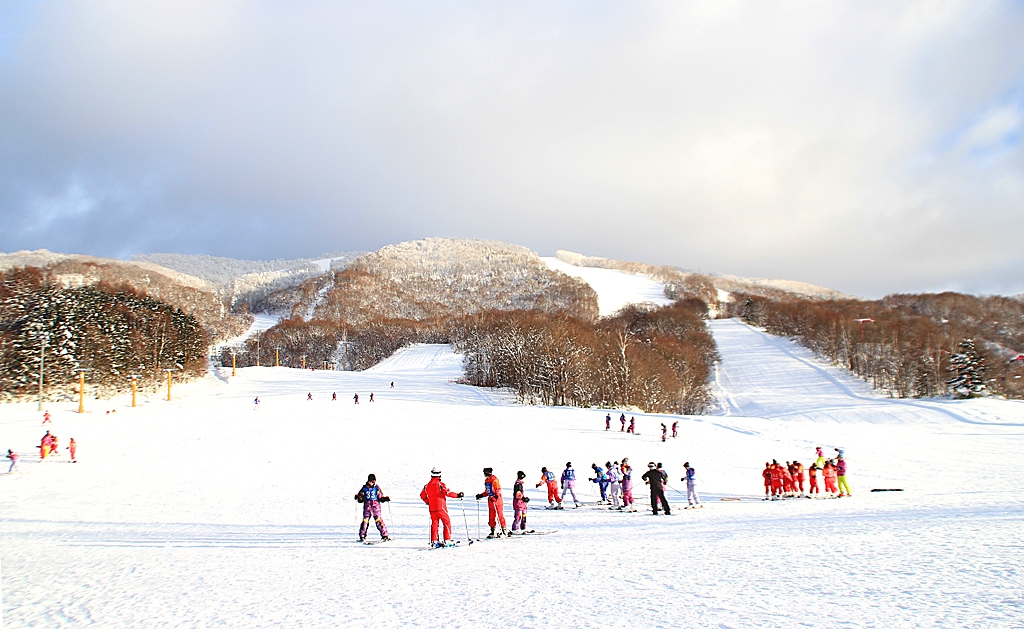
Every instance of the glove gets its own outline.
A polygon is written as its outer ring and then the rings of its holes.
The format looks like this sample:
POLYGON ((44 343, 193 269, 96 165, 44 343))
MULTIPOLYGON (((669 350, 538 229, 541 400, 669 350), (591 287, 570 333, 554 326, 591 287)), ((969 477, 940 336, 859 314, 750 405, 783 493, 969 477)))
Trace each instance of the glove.
POLYGON ((354 496, 354 498, 357 502, 362 503, 364 502, 364 495, 360 492, 354 496))
POLYGON ((476 494, 475 497, 478 500, 482 498, 487 494, 485 493, 479 493, 481 494, 476 494))
POLYGON ((460 499, 464 497, 464 492, 459 492, 457 496, 460 499))
POLYGON ((380 498, 380 502, 388 502, 390 501, 390 497, 386 497, 386 496, 380 498))
POLYGON ((539 488, 541 485, 541 483, 539 483, 535 485, 535 488, 539 488))
POLYGON ((525 497, 524 495, 523 500, 523 501, 528 503, 530 501, 530 497, 525 497))

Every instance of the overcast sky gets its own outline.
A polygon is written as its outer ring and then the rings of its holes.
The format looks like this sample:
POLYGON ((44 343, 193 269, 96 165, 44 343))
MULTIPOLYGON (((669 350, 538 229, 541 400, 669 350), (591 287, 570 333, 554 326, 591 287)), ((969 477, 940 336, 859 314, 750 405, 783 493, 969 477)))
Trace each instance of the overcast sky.
POLYGON ((802 280, 862 295, 946 289, 1011 294, 1024 289, 1024 2, 651 2, 238 2, 198 1, 16 2, 0 3, 0 251, 41 248, 114 257, 149 252, 198 253, 260 259, 307 256, 335 250, 366 250, 428 236, 494 238, 550 255, 557 249, 715 272, 802 280))

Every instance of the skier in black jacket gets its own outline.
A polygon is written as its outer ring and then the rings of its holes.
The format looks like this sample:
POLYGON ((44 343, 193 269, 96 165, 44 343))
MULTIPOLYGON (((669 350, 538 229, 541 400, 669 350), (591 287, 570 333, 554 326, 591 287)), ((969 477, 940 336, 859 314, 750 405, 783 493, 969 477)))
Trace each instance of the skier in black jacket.
POLYGON ((659 513, 659 499, 666 515, 670 515, 670 508, 664 493, 664 477, 661 471, 657 470, 654 462, 650 462, 648 466, 649 470, 641 478, 650 486, 652 511, 655 516, 659 513))

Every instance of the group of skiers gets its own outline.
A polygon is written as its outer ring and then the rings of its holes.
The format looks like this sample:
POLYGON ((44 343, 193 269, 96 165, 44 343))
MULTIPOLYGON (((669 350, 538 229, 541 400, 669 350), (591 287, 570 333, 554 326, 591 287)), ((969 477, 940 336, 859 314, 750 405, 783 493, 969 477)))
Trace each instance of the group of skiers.
POLYGON ((776 460, 766 463, 762 474, 765 491, 764 500, 777 500, 785 498, 815 497, 848 497, 852 494, 846 478, 847 466, 843 449, 835 448, 836 455, 834 459, 825 459, 822 447, 816 447, 816 460, 806 469, 809 488, 805 493, 805 466, 798 461, 787 461, 784 466, 776 460), (819 487, 818 480, 819 472, 823 481, 825 492, 823 496, 819 487))
MULTIPOLYGON (((625 414, 621 413, 619 418, 620 424, 620 432, 636 435, 636 422, 635 417, 630 417, 627 428, 627 422, 625 414)), ((661 423, 661 441, 664 442, 667 440, 669 428, 665 423, 661 423)), ((679 423, 677 419, 671 425, 671 438, 678 438, 678 431, 679 423)), ((605 417, 605 430, 610 432, 611 428, 612 420, 610 413, 605 417)))
MULTIPOLYGON (((39 451, 40 460, 45 461, 48 457, 59 456, 59 440, 57 435, 53 434, 48 430, 43 436, 38 447, 39 451)), ((10 465, 7 473, 19 472, 19 462, 22 457, 11 449, 8 449, 6 456, 10 461, 10 465)), ((77 464, 77 444, 74 438, 70 438, 67 448, 64 448, 70 452, 70 461, 77 464)), ((43 423, 51 423, 49 412, 46 412, 43 423)))

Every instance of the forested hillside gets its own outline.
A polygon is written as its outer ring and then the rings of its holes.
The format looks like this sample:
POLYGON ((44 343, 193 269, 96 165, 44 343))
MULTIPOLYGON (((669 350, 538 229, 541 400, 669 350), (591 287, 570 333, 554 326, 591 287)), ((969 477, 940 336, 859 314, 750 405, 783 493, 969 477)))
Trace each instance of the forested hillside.
POLYGON ((186 378, 203 374, 209 338, 197 319, 179 309, 139 293, 126 284, 118 286, 104 282, 68 287, 51 282, 47 269, 19 268, 0 273, 0 398, 8 399, 37 393, 40 362, 43 358, 47 399, 70 396, 78 370, 85 370, 88 383, 95 393, 109 393, 129 386, 128 376, 138 376, 144 388, 159 386, 165 369, 173 369, 186 378))
POLYGON ((875 388, 899 398, 944 395, 968 395, 986 392, 1013 398, 1024 398, 1024 360, 1015 360, 1024 350, 1024 301, 1005 297, 979 297, 948 292, 939 294, 892 295, 876 301, 836 300, 773 299, 749 295, 736 295, 732 311, 750 324, 765 328, 770 333, 794 338, 824 359, 847 369, 871 383, 875 388), (953 364, 967 359, 967 345, 971 345, 979 355, 977 368, 984 384, 983 390, 961 391, 951 384, 962 374, 953 364))

